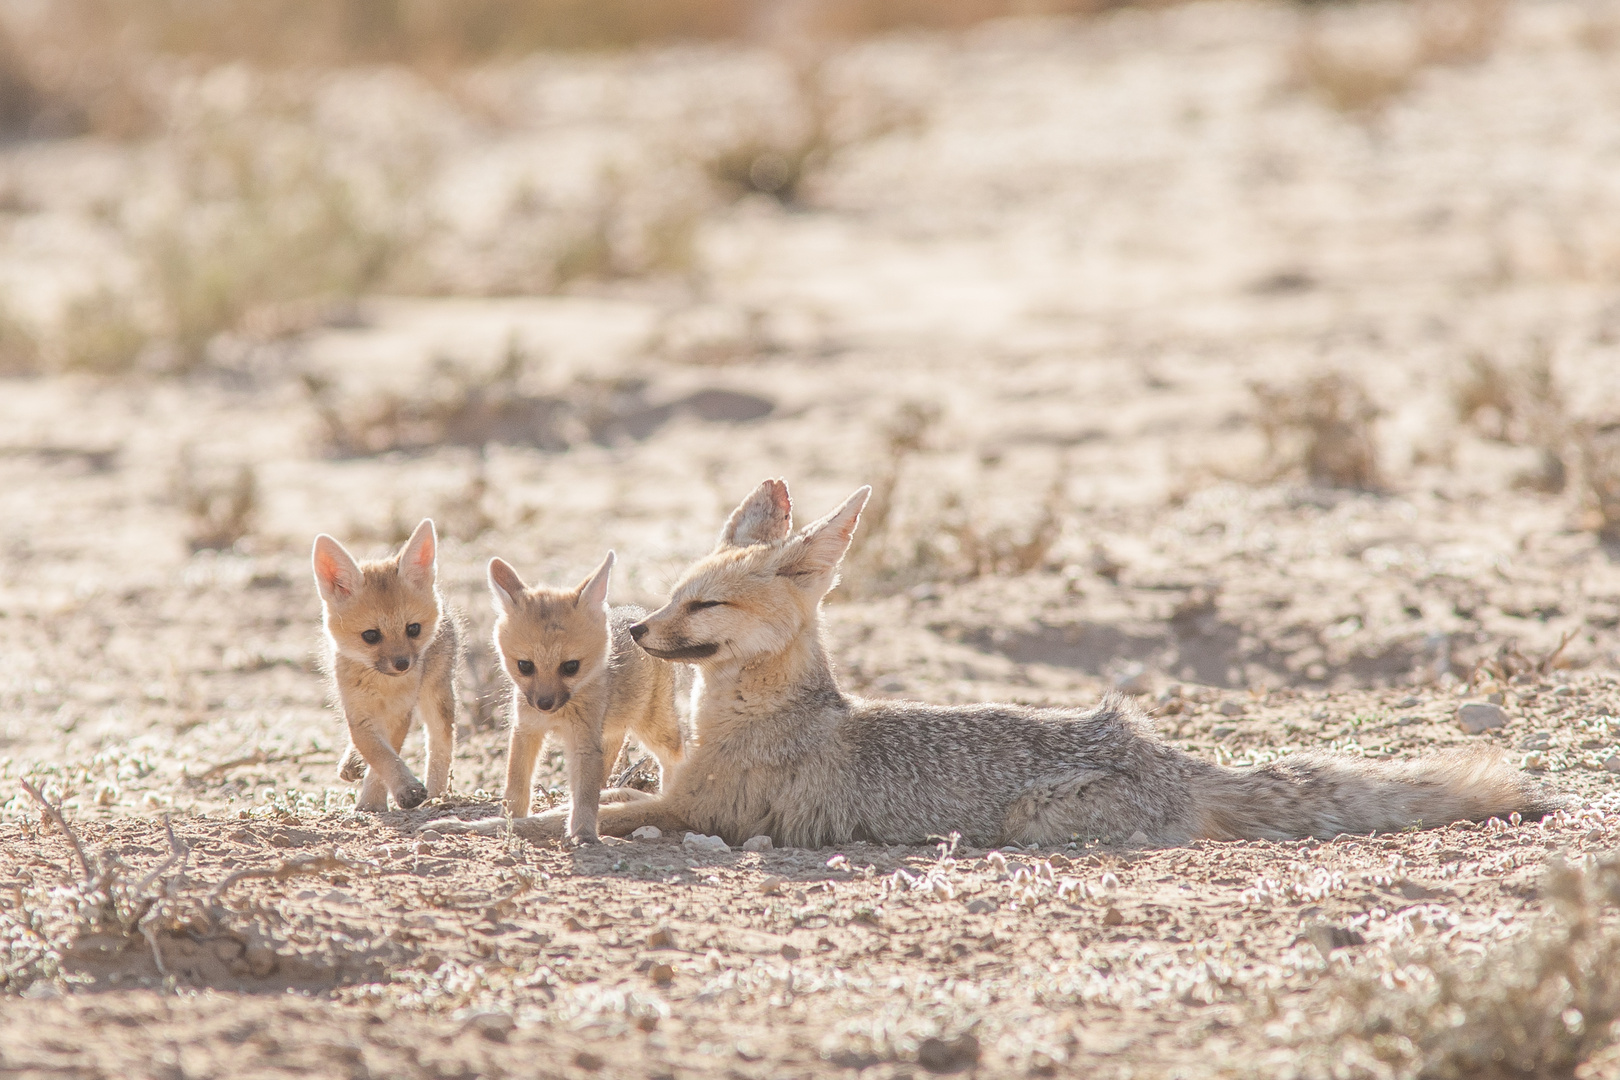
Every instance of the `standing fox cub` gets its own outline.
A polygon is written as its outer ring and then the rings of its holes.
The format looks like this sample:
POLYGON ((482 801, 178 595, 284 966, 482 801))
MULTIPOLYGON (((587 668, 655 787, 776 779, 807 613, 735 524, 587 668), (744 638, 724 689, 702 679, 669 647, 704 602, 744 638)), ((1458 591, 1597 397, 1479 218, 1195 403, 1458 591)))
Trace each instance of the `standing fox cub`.
MULTIPOLYGON (((684 573, 667 604, 629 630, 643 649, 655 656, 697 665, 693 718, 696 748, 666 794, 601 810, 600 831, 620 837, 643 825, 715 833, 733 843, 764 833, 780 845, 814 847, 852 842, 917 843, 955 830, 975 845, 1062 843, 1076 836, 1175 844, 1195 839, 1286 839, 1439 825, 1518 812, 1533 817, 1557 807, 1491 749, 1445 752, 1406 762, 1381 762, 1321 753, 1300 753, 1254 769, 1222 768, 1157 741, 1148 722, 1126 699, 1111 696, 1091 710, 989 704, 945 707, 854 698, 840 690, 825 651, 820 622, 820 600, 833 587, 870 489, 862 488, 831 514, 794 534, 786 484, 766 481, 732 513, 713 552, 684 573)), ((562 821, 550 813, 513 823, 521 836, 556 837, 562 821)), ((482 821, 461 830, 488 831, 482 821)))
POLYGON ((323 602, 327 646, 325 665, 347 724, 351 743, 340 758, 339 776, 346 782, 364 778, 355 809, 362 811, 386 811, 390 793, 399 808, 412 808, 447 791, 454 744, 454 680, 459 636, 453 617, 446 611, 436 585, 436 536, 432 521, 424 518, 395 558, 358 563, 338 541, 324 533, 315 539, 312 558, 316 582, 323 602), (425 786, 398 755, 415 714, 420 714, 427 737, 427 781, 425 786))
POLYGON ((494 646, 513 685, 512 724, 503 809, 515 819, 528 816, 536 757, 547 732, 560 736, 566 752, 571 801, 566 831, 575 842, 595 843, 600 792, 629 730, 659 759, 665 789, 684 753, 676 705, 673 665, 655 660, 634 645, 629 629, 646 614, 633 605, 609 609, 606 600, 614 555, 611 551, 591 576, 575 589, 528 588, 510 565, 498 558, 490 561, 487 574, 498 617, 494 632, 494 646))

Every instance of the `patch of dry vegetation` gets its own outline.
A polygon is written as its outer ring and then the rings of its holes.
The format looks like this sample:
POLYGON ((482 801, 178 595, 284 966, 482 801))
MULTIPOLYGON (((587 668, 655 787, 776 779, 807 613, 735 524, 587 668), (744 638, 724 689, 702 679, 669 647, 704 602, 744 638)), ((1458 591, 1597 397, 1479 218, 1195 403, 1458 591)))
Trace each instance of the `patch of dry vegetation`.
POLYGON ((1615 1020, 1620 1017, 1620 931, 1614 912, 1620 904, 1620 861, 1611 857, 1578 867, 1555 861, 1546 874, 1543 889, 1555 915, 1521 938, 1472 956, 1447 947, 1446 937, 1426 949, 1394 949, 1367 970, 1341 968, 1317 991, 1330 1009, 1324 1033, 1311 1040, 1316 1059, 1338 1077, 1504 1080, 1511 1078, 1594 1075, 1579 1070, 1615 1043, 1615 1020))
POLYGON ((1347 372, 1328 372, 1291 385, 1254 384, 1250 387, 1257 405, 1256 421, 1265 439, 1269 480, 1300 474, 1311 484, 1359 490, 1375 490, 1382 485, 1373 423, 1382 413, 1359 380, 1347 372))
POLYGON ((1508 8, 1504 0, 1419 0, 1409 6, 1407 33, 1399 36, 1367 37, 1335 11, 1309 19, 1289 59, 1293 81, 1336 110, 1352 115, 1373 116, 1410 89, 1428 67, 1479 63, 1488 58, 1503 33, 1508 8))
POLYGON ((1100 0, 821 0, 773 14, 751 0, 415 0, 278 0, 198 4, 182 0, 52 0, 46 5, 53 19, 75 21, 137 51, 223 61, 300 66, 390 62, 441 68, 550 49, 604 49, 683 40, 748 40, 786 30, 850 37, 912 27, 957 28, 1005 15, 1087 13, 1115 5, 1100 0))
POLYGON ((862 515, 862 528, 841 573, 845 596, 882 596, 922 584, 946 581, 966 581, 989 576, 1016 576, 1048 568, 1052 552, 1072 511, 1064 492, 1062 463, 1031 521, 985 521, 981 504, 960 485, 938 492, 922 506, 908 506, 909 515, 897 512, 923 485, 906 480, 909 461, 929 450, 941 413, 937 406, 909 401, 899 407, 884 426, 882 459, 874 471, 873 492, 862 515))

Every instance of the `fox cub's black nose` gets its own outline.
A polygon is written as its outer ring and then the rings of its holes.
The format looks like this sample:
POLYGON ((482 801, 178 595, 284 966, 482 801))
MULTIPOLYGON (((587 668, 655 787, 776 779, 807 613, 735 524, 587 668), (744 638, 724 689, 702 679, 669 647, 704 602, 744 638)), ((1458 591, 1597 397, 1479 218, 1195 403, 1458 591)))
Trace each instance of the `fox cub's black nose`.
POLYGON ((629 628, 629 632, 634 640, 639 641, 646 633, 649 627, 644 623, 638 623, 633 625, 629 628))
POLYGON ((407 657, 395 657, 392 661, 393 667, 400 672, 404 672, 408 670, 411 664, 411 660, 407 657))
POLYGON ((534 699, 534 707, 543 712, 549 712, 556 706, 556 698, 552 696, 547 696, 534 699))

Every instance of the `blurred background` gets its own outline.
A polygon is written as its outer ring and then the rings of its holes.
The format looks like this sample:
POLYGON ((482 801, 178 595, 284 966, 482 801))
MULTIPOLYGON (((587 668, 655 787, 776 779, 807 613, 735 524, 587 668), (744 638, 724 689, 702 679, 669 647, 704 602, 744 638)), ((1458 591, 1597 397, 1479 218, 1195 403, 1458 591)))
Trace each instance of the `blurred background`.
MULTIPOLYGON (((1006 0, 4 0, 0 14, 0 463, 0 756, 147 741, 157 762, 178 738, 218 758, 280 740, 318 754, 337 736, 311 665, 318 609, 306 555, 318 530, 379 555, 431 514, 446 538, 442 577, 481 641, 489 621, 482 565, 500 553, 534 581, 573 582, 617 547, 615 599, 653 604, 761 477, 786 476, 806 521, 866 482, 877 489, 829 616, 844 679, 859 692, 951 699, 1088 700, 1104 689, 1300 693, 1401 686, 1468 687, 1617 662, 1620 606, 1620 5, 1608 0, 1111 3, 1006 0)), ((463 689, 469 729, 492 727, 501 690, 480 646, 463 689)))

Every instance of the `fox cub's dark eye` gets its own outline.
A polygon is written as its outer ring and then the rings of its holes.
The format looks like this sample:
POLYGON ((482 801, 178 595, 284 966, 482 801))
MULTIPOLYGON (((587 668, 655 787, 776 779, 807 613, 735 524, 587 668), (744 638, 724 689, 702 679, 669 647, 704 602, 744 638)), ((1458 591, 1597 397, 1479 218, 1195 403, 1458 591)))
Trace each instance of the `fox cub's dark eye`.
POLYGON ((406 628, 406 632, 409 637, 414 638, 418 637, 421 632, 421 623, 411 623, 406 628))
POLYGON ((531 660, 518 660, 517 665, 519 673, 526 676, 534 674, 535 670, 535 666, 531 660))
POLYGON ((362 633, 361 638, 368 644, 376 644, 380 641, 382 636, 380 631, 376 629, 368 629, 362 633))
POLYGON ((714 607, 723 605, 724 601, 702 600, 696 600, 688 603, 687 608, 688 612, 694 612, 714 607))
POLYGON ((560 673, 565 676, 572 676, 578 673, 580 665, 579 660, 570 660, 561 664, 559 668, 560 673))

